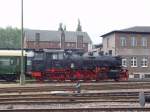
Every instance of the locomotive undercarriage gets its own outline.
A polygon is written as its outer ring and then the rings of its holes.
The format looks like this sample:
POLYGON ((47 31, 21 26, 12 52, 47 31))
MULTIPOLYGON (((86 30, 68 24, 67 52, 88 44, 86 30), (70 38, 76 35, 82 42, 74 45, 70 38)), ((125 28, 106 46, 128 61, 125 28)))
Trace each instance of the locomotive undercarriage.
POLYGON ((72 82, 80 80, 86 81, 90 81, 95 80, 95 81, 106 80, 113 80, 117 81, 126 80, 128 79, 128 75, 126 70, 109 70, 109 68, 101 67, 103 68, 98 68, 91 70, 93 69, 83 69, 79 70, 81 69, 76 70, 72 69, 59 69, 53 68, 48 70, 44 72, 32 72, 32 77, 36 78, 37 79, 42 81, 46 80, 63 82, 69 80, 73 81, 72 82))

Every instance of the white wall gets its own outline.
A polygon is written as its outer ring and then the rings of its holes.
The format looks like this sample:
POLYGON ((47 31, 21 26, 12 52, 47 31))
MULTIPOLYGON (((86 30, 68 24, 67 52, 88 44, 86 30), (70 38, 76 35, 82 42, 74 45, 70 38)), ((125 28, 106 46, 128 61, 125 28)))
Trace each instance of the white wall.
POLYGON ((107 51, 107 54, 109 50, 112 50, 112 54, 115 55, 115 33, 112 34, 107 36, 103 38, 103 49, 102 49, 104 52, 105 54, 107 51), (108 42, 107 43, 107 41, 108 41, 108 42), (108 45, 107 46, 107 44, 108 44, 108 45))

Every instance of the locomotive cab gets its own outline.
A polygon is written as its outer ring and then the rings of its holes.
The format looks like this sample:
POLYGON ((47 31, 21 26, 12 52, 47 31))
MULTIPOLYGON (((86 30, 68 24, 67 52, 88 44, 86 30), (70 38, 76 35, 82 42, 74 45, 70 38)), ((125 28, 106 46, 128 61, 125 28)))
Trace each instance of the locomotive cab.
POLYGON ((35 79, 41 80, 43 72, 44 72, 44 52, 39 50, 40 51, 34 51, 34 56, 32 62, 32 71, 31 69, 32 73, 32 77, 37 78, 35 79))
POLYGON ((64 62, 64 50, 51 50, 45 49, 45 57, 46 55, 45 60, 45 76, 48 77, 49 80, 64 80, 65 76, 65 71, 64 73, 65 69, 65 65, 66 66, 64 62))

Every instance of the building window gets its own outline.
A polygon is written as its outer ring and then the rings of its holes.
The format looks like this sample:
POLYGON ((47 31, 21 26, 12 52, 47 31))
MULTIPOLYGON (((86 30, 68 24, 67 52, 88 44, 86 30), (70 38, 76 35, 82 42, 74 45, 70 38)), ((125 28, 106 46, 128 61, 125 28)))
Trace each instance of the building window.
POLYGON ((122 60, 122 65, 123 67, 127 67, 127 60, 128 59, 124 58, 122 60))
POLYGON ((82 48, 83 46, 82 47, 83 41, 83 35, 78 35, 77 38, 77 48, 82 48))
POLYGON ((137 57, 131 57, 131 67, 137 67, 137 57))
POLYGON ((83 44, 83 47, 86 47, 86 44, 83 44))
POLYGON ((143 37, 141 41, 142 48, 143 47, 147 47, 147 38, 145 37, 143 37))
POLYGON ((107 49, 109 46, 109 38, 107 38, 107 49))
POLYGON ((145 74, 144 78, 150 78, 150 74, 145 74))
POLYGON ((66 46, 69 47, 70 47, 70 43, 66 43, 66 46))
POLYGON ((104 55, 104 51, 99 51, 99 53, 98 51, 99 55, 104 55))
POLYGON ((137 46, 137 41, 135 37, 131 37, 131 46, 133 47, 137 46))
POLYGON ((73 45, 74 44, 70 43, 70 47, 73 47, 73 45))
POLYGON ((40 41, 40 33, 36 33, 35 36, 35 41, 38 42, 40 41))
POLYGON ((109 55, 112 55, 112 50, 110 50, 108 51, 109 55))
POLYGON ((134 74, 134 78, 140 78, 140 74, 134 74))
POLYGON ((141 66, 144 67, 148 67, 148 58, 147 57, 143 57, 141 62, 141 66))
POLYGON ((120 40, 121 47, 125 47, 126 45, 126 38, 125 37, 121 37, 120 40))

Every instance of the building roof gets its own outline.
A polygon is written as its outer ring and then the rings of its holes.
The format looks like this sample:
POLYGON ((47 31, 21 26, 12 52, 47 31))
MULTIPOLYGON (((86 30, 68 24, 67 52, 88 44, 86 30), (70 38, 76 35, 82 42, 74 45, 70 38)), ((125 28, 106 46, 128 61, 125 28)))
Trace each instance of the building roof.
POLYGON ((132 27, 120 30, 115 30, 102 35, 101 37, 105 37, 110 34, 118 32, 119 33, 137 33, 150 34, 150 26, 135 26, 133 27, 132 27))
MULTIPOLYGON (((60 41, 61 33, 61 31, 44 30, 34 30, 26 29, 25 32, 25 37, 26 41, 35 41, 35 35, 36 33, 40 33, 40 41, 55 41, 53 42, 58 41, 60 41)), ((89 36, 86 32, 82 32, 76 31, 78 32, 68 31, 64 31, 65 35, 65 42, 76 42, 77 40, 77 36, 79 35, 83 36, 83 42, 86 43, 92 43, 92 42, 89 36)))
MULTIPOLYGON (((20 50, 0 50, 0 57, 3 56, 22 56, 22 51, 20 50)), ((27 53, 26 51, 23 51, 23 52, 24 57, 27 53)))

